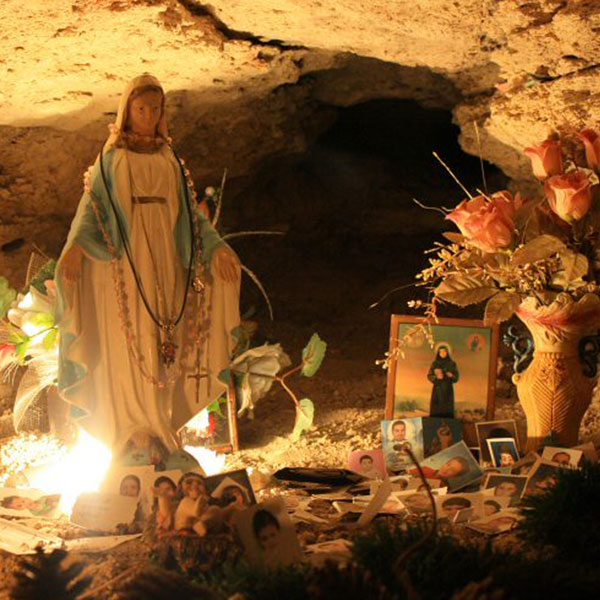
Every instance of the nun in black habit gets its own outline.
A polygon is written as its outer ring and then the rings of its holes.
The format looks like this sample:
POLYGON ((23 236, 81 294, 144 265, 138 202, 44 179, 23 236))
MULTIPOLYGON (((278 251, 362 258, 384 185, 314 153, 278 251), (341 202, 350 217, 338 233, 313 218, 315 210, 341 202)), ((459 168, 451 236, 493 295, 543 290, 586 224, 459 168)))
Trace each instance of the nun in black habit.
POLYGON ((454 392, 453 385, 459 380, 459 373, 455 361, 451 358, 449 349, 447 345, 440 345, 437 351, 436 357, 430 367, 427 375, 428 379, 433 385, 430 406, 430 417, 443 417, 454 418, 454 392))

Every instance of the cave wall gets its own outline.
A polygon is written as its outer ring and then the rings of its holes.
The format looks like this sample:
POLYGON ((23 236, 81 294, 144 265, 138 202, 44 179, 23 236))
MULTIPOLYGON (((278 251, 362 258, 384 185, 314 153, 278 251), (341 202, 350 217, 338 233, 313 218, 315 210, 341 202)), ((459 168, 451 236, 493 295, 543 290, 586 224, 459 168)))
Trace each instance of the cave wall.
POLYGON ((233 191, 243 195, 246 176, 272 157, 301 153, 335 120, 338 108, 378 98, 413 98, 425 106, 452 110, 464 150, 478 154, 474 120, 479 126, 482 155, 516 180, 528 180, 531 173, 520 149, 545 138, 551 132, 597 125, 599 119, 600 3, 582 0, 381 0, 278 0, 215 0, 210 5, 191 0, 55 0, 51 3, 4 0, 0 8, 3 31, 0 45, 0 272, 20 286, 33 244, 54 257, 59 251, 80 195, 82 172, 94 159, 112 121, 121 90, 131 77, 146 69, 161 78, 167 90, 171 131, 199 186, 215 184, 227 167, 233 191))

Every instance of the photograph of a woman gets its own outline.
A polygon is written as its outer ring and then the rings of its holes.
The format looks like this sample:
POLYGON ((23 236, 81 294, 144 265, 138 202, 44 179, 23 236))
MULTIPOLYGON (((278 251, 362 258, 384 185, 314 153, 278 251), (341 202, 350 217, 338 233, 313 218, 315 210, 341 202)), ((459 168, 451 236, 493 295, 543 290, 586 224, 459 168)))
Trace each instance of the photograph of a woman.
POLYGON ((459 379, 459 372, 455 361, 451 358, 448 344, 440 344, 437 350, 436 356, 429 369, 427 376, 428 380, 433 384, 433 388, 431 392, 430 409, 430 416, 435 417, 443 417, 454 418, 454 385, 459 379))

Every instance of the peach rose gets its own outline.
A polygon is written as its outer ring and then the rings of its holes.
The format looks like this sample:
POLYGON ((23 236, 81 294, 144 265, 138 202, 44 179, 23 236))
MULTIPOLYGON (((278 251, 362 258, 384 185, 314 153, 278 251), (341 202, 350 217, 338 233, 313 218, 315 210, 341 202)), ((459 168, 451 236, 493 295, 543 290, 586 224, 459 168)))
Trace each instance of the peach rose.
POLYGON ((587 164, 590 169, 597 169, 600 164, 600 137, 595 130, 589 129, 585 129, 577 134, 584 144, 587 164))
POLYGON ((588 211, 591 205, 591 183, 586 173, 580 170, 576 170, 566 174, 553 176, 546 180, 545 185, 545 190, 549 203, 551 209, 563 220, 570 223, 576 220, 583 218, 588 211))
POLYGON ((485 252, 494 252, 509 245, 513 240, 515 212, 521 203, 520 197, 513 199, 509 191, 503 191, 493 194, 490 201, 481 195, 469 200, 465 200, 458 205, 456 209, 445 217, 455 223, 464 237, 474 246, 485 252))
POLYGON ((524 152, 531 160, 534 176, 541 180, 551 176, 561 174, 563 171, 561 146, 559 142, 554 140, 548 139, 538 146, 525 148, 524 152))

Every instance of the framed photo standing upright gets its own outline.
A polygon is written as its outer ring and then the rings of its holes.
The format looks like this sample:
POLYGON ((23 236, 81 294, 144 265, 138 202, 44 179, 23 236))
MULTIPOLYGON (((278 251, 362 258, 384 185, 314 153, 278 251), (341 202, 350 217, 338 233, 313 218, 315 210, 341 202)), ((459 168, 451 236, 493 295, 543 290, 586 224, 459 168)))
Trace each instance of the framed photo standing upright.
POLYGON ((460 419, 464 425, 464 439, 471 445, 477 445, 474 424, 479 421, 493 419, 499 334, 497 326, 487 327, 480 320, 464 319, 442 319, 430 326, 433 346, 424 331, 416 326, 422 322, 422 318, 404 315, 392 315, 390 338, 390 362, 388 370, 385 419, 417 417, 439 417, 460 419))

